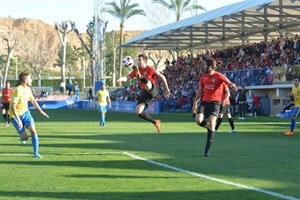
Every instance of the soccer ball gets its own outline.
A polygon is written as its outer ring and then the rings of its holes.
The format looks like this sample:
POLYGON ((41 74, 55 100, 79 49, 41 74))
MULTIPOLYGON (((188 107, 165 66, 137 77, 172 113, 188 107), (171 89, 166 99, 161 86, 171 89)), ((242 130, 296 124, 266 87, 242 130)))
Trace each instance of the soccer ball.
POLYGON ((125 56, 127 57, 123 58, 122 62, 125 67, 129 67, 133 65, 134 61, 130 56, 125 56))

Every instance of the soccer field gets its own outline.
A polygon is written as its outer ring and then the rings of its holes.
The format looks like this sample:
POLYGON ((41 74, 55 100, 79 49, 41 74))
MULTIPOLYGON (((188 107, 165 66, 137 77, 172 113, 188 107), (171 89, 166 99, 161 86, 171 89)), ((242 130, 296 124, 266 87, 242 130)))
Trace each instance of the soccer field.
POLYGON ((157 199, 161 200, 188 199, 203 200, 222 199, 239 200, 243 199, 255 200, 300 199, 300 127, 296 125, 294 136, 287 137, 283 133, 289 129, 289 119, 282 119, 271 117, 248 118, 243 121, 235 120, 237 133, 228 133, 230 127, 225 117, 210 151, 210 157, 204 157, 203 152, 206 141, 206 131, 195 123, 191 113, 182 113, 162 114, 153 117, 162 119, 162 129, 160 134, 156 133, 155 126, 130 113, 108 112, 106 118, 106 127, 99 127, 99 115, 96 111, 59 109, 46 111, 50 118, 43 118, 36 110, 32 110, 40 140, 40 153, 44 159, 35 159, 32 154, 31 139, 25 145, 21 145, 18 136, 12 126, 8 127, 0 126, 0 199, 131 199, 157 199))

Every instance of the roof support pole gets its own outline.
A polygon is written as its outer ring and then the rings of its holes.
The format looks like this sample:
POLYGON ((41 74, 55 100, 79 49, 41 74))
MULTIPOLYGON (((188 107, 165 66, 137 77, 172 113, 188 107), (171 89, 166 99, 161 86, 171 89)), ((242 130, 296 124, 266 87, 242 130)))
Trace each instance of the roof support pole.
POLYGON ((222 40, 220 41, 222 45, 222 50, 225 50, 225 43, 226 45, 225 36, 225 23, 226 23, 225 19, 226 21, 225 16, 223 16, 222 19, 222 40))
POLYGON ((191 55, 193 55, 194 51, 194 47, 190 47, 188 48, 189 50, 191 55))
POLYGON ((283 35, 284 34, 286 30, 284 29, 277 29, 277 33, 278 31, 279 35, 283 35))
POLYGON ((270 33, 267 28, 268 26, 269 21, 267 15, 268 17, 268 11, 267 7, 264 7, 264 28, 262 34, 264 37, 264 43, 267 44, 268 42, 268 36, 270 33))
POLYGON ((245 33, 245 12, 243 11, 240 13, 242 14, 241 17, 242 22, 241 27, 242 25, 242 30, 241 35, 242 45, 245 45, 245 35, 244 37, 245 33))
POLYGON ((222 50, 225 50, 226 46, 226 42, 227 41, 223 40, 219 42, 222 44, 222 50))
POLYGON ((193 41, 193 35, 192 28, 190 28, 190 39, 189 50, 191 55, 193 55, 194 48, 193 41))
POLYGON ((207 45, 208 42, 208 34, 209 36, 208 31, 208 24, 206 21, 204 25, 205 27, 205 41, 204 44, 206 52, 208 49, 207 50, 208 44, 207 45))

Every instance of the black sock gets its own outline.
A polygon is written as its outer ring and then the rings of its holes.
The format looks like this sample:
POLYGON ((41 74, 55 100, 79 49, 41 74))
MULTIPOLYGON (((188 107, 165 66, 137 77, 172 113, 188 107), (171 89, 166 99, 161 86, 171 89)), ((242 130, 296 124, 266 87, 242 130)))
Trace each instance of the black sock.
POLYGON ((217 120, 215 130, 219 130, 218 129, 222 122, 222 118, 217 118, 217 120))
POLYGON ((147 84, 148 83, 148 79, 146 77, 142 76, 140 79, 142 83, 147 84))
POLYGON ((215 133, 215 131, 212 131, 208 129, 207 136, 207 140, 205 148, 205 154, 206 156, 209 152, 210 147, 213 142, 215 133))
POLYGON ((145 112, 143 112, 138 115, 138 116, 145 120, 153 123, 154 124, 155 124, 155 120, 147 113, 145 112))
POLYGON ((207 123, 204 119, 201 123, 196 123, 201 127, 205 127, 207 123))
POLYGON ((3 114, 3 119, 4 117, 5 121, 7 121, 7 117, 6 114, 3 114))
POLYGON ((232 118, 228 118, 228 121, 230 125, 232 130, 235 129, 234 123, 232 118))

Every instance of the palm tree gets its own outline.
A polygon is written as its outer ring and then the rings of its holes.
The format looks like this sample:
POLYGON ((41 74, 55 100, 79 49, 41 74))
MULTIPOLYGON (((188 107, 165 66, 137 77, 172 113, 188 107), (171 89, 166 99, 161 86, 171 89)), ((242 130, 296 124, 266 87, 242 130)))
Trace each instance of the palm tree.
POLYGON ((153 0, 153 4, 154 3, 160 4, 164 6, 175 13, 176 17, 176 21, 179 21, 181 17, 183 14, 184 13, 188 11, 200 9, 201 10, 207 10, 203 7, 197 4, 191 4, 191 0, 170 0, 170 3, 168 3, 164 0, 153 0))
MULTIPOLYGON (((139 5, 138 3, 134 3, 130 5, 131 0, 120 0, 120 6, 114 1, 106 4, 105 12, 106 12, 118 19, 120 22, 120 45, 122 45, 123 41, 123 33, 124 25, 126 20, 133 16, 140 15, 146 16, 144 15, 146 15, 144 11, 142 9, 138 9, 139 5)), ((123 50, 120 46, 119 51, 119 78, 123 77, 122 76, 122 58, 123 50)))

